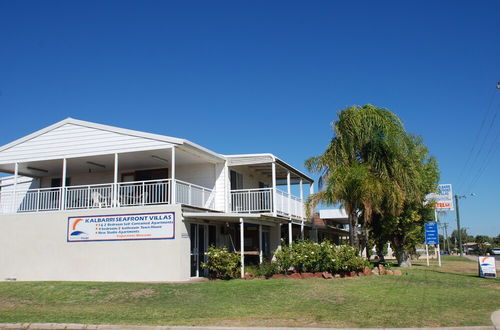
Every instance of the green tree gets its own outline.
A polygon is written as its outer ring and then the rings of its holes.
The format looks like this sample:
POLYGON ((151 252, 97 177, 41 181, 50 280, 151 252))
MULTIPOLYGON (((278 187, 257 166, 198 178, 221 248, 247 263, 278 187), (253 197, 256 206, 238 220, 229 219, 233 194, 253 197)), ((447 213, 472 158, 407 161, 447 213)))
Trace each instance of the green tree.
MULTIPOLYGON (((457 230, 454 230, 451 234, 450 236, 451 244, 456 252, 460 251, 459 250, 458 244, 459 240, 459 235, 457 230)), ((474 237, 468 234, 466 228, 461 228, 461 233, 462 243, 472 242, 474 241, 474 237)))
MULTIPOLYGON (((407 134, 399 118, 388 110, 370 105, 361 106, 354 106, 341 110, 338 114, 339 120, 333 123, 334 135, 327 149, 322 155, 308 159, 305 164, 308 170, 320 174, 320 181, 322 188, 319 193, 311 195, 308 201, 310 208, 321 202, 330 205, 340 204, 345 208, 349 221, 351 245, 359 247, 358 231, 359 217, 362 216, 363 232, 367 238, 371 234, 380 250, 389 239, 394 244, 400 265, 408 261, 408 252, 421 235, 421 227, 430 210, 430 206, 423 205, 425 194, 435 191, 439 175, 436 160, 428 156, 427 149, 420 138, 407 134)), ((370 242, 366 237, 365 242, 370 242)))
POLYGON ((400 145, 405 135, 404 129, 400 120, 395 114, 385 109, 369 105, 361 106, 354 106, 344 109, 338 113, 339 120, 333 123, 334 136, 326 150, 322 155, 308 159, 306 163, 307 170, 320 174, 321 191, 311 196, 308 201, 309 209, 321 202, 327 205, 334 205, 339 204, 345 208, 349 220, 350 242, 352 246, 359 248, 358 230, 359 216, 362 214, 366 224, 370 224, 373 213, 379 210, 383 196, 392 196, 386 199, 387 206, 395 213, 404 201, 403 189, 399 186, 399 182, 391 178, 396 175, 404 175, 404 170, 400 168, 401 164, 395 161, 396 157, 401 151, 400 145))
MULTIPOLYGON (((383 213, 381 219, 384 223, 383 228, 385 232, 384 236, 390 239, 394 248, 397 260, 400 266, 411 266, 410 255, 415 252, 415 246, 419 243, 423 241, 423 226, 425 222, 434 220, 434 213, 433 204, 424 204, 425 196, 431 192, 436 190, 439 178, 439 172, 437 162, 435 158, 429 156, 428 151, 421 138, 409 135, 408 134, 405 146, 404 159, 400 160, 405 170, 405 175, 401 176, 395 176, 395 180, 407 180, 400 182, 400 186, 403 187, 405 200, 399 212, 387 212, 383 213)), ((390 194, 384 198, 391 198, 390 194)), ((383 212, 388 207, 383 207, 383 212)))

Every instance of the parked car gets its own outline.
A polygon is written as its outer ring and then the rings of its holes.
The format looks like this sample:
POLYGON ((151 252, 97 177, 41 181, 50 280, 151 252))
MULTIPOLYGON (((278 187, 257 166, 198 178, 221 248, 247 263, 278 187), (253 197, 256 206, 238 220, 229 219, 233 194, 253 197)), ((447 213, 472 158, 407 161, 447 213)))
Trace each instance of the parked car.
POLYGON ((490 250, 490 254, 493 255, 500 255, 500 248, 493 248, 490 250))

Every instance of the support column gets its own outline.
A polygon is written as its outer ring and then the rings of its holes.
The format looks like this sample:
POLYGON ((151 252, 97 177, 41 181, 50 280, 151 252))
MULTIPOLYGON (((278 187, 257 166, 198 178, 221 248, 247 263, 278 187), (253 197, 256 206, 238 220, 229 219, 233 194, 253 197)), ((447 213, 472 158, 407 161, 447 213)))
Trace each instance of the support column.
POLYGON ((240 218, 240 254, 241 272, 241 278, 244 278, 245 273, 244 270, 244 223, 243 218, 240 218))
POLYGON ((291 203, 291 182, 290 173, 288 170, 287 175, 287 192, 288 196, 287 201, 287 205, 289 217, 290 219, 292 218, 291 203))
POLYGON ((17 206, 16 208, 17 202, 16 203, 17 197, 17 188, 18 174, 19 166, 17 162, 15 163, 14 176, 13 194, 12 197, 12 206, 11 204, 12 213, 17 213, 17 206))
POLYGON ((66 209, 66 187, 67 167, 67 159, 65 158, 63 158, 63 166, 60 193, 61 194, 60 199, 61 204, 59 208, 63 210, 66 209))
POLYGON ((277 205, 276 182, 276 165, 274 161, 272 164, 272 185, 273 205, 272 203, 273 212, 274 216, 277 216, 277 205))
POLYGON ((120 206, 119 205, 118 200, 118 182, 119 164, 119 160, 118 153, 115 153, 114 156, 114 174, 113 197, 113 201, 112 205, 116 207, 120 206))
POLYGON ((287 206, 289 218, 288 229, 288 234, 289 245, 291 245, 293 240, 292 233, 292 220, 291 201, 291 184, 290 173, 288 170, 287 175, 287 206))
POLYGON ((259 224, 259 262, 261 265, 263 261, 263 257, 262 240, 262 224, 259 224))
POLYGON ((304 239, 304 220, 305 216, 304 207, 303 188, 303 180, 301 177, 299 183, 300 188, 300 192, 301 210, 300 211, 302 219, 301 224, 301 239, 304 239))
POLYGON ((173 204, 177 203, 176 196, 176 173, 175 169, 176 165, 175 152, 175 146, 172 146, 171 151, 171 199, 170 203, 173 204))

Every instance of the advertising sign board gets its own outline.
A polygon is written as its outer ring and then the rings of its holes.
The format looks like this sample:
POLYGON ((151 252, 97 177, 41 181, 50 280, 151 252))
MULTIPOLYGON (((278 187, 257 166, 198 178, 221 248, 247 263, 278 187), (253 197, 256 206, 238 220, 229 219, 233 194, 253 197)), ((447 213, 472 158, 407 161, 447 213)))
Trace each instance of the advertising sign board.
POLYGON ((453 199, 452 184, 438 184, 438 192, 429 194, 426 196, 426 200, 429 201, 434 200, 436 204, 435 203, 435 208, 439 211, 453 211, 454 209, 453 199))
POLYGON ((175 235, 175 212, 157 212, 155 213, 121 214, 68 217, 67 230, 67 242, 73 242, 106 241, 132 240, 173 239, 175 235))
POLYGON ((479 256, 478 258, 479 276, 485 278, 496 278, 496 269, 495 258, 490 256, 479 256))
POLYGON ((429 222, 425 223, 425 244, 428 245, 438 245, 439 243, 439 239, 437 222, 429 222))

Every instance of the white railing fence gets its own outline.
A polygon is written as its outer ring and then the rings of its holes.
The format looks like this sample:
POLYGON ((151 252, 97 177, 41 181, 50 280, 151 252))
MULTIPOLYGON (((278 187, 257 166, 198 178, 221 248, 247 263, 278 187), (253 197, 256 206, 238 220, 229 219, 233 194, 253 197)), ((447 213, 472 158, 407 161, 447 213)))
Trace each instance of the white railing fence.
POLYGON ((207 188, 179 180, 176 180, 176 202, 179 203, 198 207, 210 209, 214 209, 215 201, 215 191, 207 188))
MULTIPOLYGON (((248 213, 257 212, 273 212, 273 188, 262 188, 260 189, 249 189, 231 190, 231 211, 234 212, 248 213)), ((276 190, 276 199, 275 201, 277 213, 284 216, 289 216, 301 219, 305 219, 304 201, 297 197, 277 189, 276 190)))
POLYGON ((66 209, 100 208, 112 207, 113 189, 113 184, 100 184, 98 185, 93 185, 71 186, 65 188, 66 192, 64 207, 66 209))
POLYGON ((16 196, 16 202, 17 208, 19 212, 30 212, 43 211, 56 210, 60 208, 60 204, 61 188, 45 188, 41 189, 37 189, 29 190, 21 201, 18 200, 20 196, 16 196))
POLYGON ((11 191, 0 191, 0 214, 61 210, 104 208, 147 205, 172 204, 172 189, 176 189, 176 202, 203 208, 214 209, 215 203, 215 191, 204 187, 177 180, 166 179, 158 180, 127 182, 89 185, 70 186, 63 188, 52 188, 30 189, 26 191, 20 191, 15 194, 11 191))
MULTIPOLYGON (((30 212, 49 211, 65 209, 86 209, 166 204, 174 203, 172 196, 175 188, 175 203, 179 203, 207 209, 215 209, 215 190, 179 180, 165 179, 157 180, 126 182, 90 185, 72 186, 61 188, 48 188, 32 189, 14 194, 12 191, 0 191, 0 214, 23 212, 30 212)), ((277 214, 284 216, 305 219, 305 209, 303 200, 290 194, 277 189, 275 193, 277 199, 273 200, 273 188, 260 188, 258 189, 250 189, 232 190, 230 194, 231 212, 241 213, 264 212, 273 212, 273 206, 275 207, 277 214)))
POLYGON ((120 206, 154 205, 155 204, 170 204, 171 200, 171 179, 165 179, 163 180, 141 181, 122 183, 118 183, 118 202, 120 206))
POLYGON ((259 189, 251 189, 231 190, 231 212, 243 212, 247 213, 256 212, 273 212, 272 201, 272 188, 263 188, 259 189))

